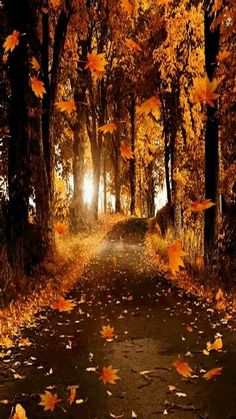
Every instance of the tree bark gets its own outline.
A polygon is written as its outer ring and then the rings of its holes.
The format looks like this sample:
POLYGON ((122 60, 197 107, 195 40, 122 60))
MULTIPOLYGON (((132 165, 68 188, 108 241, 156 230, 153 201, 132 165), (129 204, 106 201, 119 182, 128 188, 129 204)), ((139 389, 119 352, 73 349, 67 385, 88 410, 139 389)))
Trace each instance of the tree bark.
POLYGON ((136 194, 136 171, 135 150, 135 100, 134 95, 131 100, 130 112, 131 132, 131 150, 133 154, 133 158, 131 158, 129 162, 130 168, 129 172, 130 178, 130 211, 131 215, 135 215, 135 208, 136 204, 135 200, 136 194))

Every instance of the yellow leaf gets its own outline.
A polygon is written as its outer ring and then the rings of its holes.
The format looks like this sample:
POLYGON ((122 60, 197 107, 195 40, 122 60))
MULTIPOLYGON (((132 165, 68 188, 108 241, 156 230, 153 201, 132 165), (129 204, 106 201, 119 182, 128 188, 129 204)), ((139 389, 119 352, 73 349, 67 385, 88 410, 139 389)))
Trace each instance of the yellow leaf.
POLYGON ((187 211, 196 212, 200 212, 212 207, 212 206, 216 205, 209 199, 202 201, 198 201, 192 202, 190 206, 187 210, 187 211))
POLYGON ((218 292, 217 292, 215 297, 216 301, 220 300, 220 299, 224 298, 224 294, 221 288, 219 288, 218 292))
POLYGON ((73 100, 70 100, 66 101, 61 101, 56 103, 57 108, 62 112, 67 112, 69 114, 75 111, 76 111, 76 105, 74 101, 73 100))
POLYGON ((208 380, 216 376, 221 374, 222 372, 223 367, 219 367, 212 369, 208 371, 208 372, 203 375, 203 377, 207 380, 208 380))
POLYGON ((87 62, 85 66, 85 69, 89 69, 90 71, 103 72, 104 72, 105 68, 105 67, 107 64, 107 62, 105 58, 105 53, 103 53, 97 54, 97 52, 87 53, 87 62))
POLYGON ((187 378, 187 377, 191 377, 192 375, 193 370, 192 369, 189 365, 189 364, 179 359, 177 359, 173 364, 175 367, 177 372, 181 375, 187 378))
POLYGON ((135 42, 131 39, 126 38, 125 42, 128 47, 134 51, 140 52, 141 50, 142 52, 142 48, 135 42))
POLYGON ((0 340, 0 346, 2 346, 8 349, 13 347, 14 345, 12 340, 8 337, 1 337, 0 340))
POLYGON ((103 125, 98 128, 98 132, 102 132, 104 134, 109 133, 113 133, 117 128, 116 124, 114 123, 108 123, 104 125, 103 125))
POLYGON ((70 388, 70 392, 69 396, 67 400, 70 405, 72 405, 72 404, 75 400, 76 394, 76 390, 77 390, 75 386, 71 386, 70 388))
POLYGON ((53 308, 58 310, 60 312, 68 312, 72 310, 76 305, 77 304, 73 301, 75 300, 67 300, 63 299, 57 302, 58 303, 53 304, 53 308))
POLYGON ((217 338, 213 343, 208 342, 207 345, 207 351, 209 352, 213 350, 217 351, 222 349, 223 347, 223 343, 221 338, 217 338))
POLYGON ((179 240, 176 240, 168 246, 167 250, 168 254, 170 267, 171 271, 173 274, 174 275, 179 272, 179 267, 185 267, 184 263, 182 259, 183 256, 186 256, 186 254, 181 248, 181 244, 179 240))
POLYGON ((156 108, 159 108, 160 104, 160 100, 155 96, 153 96, 151 97, 145 101, 137 108, 137 112, 140 114, 145 114, 146 116, 150 114, 151 112, 156 110, 156 108))
POLYGON ((102 330, 100 331, 101 337, 102 337, 106 339, 113 339, 114 337, 114 328, 109 325, 107 326, 102 326, 102 330))
POLYGON ((37 77, 33 76, 30 78, 31 86, 32 90, 36 96, 36 97, 43 98, 43 94, 47 93, 46 92, 43 81, 39 80, 37 77))
POLYGON ((113 369, 111 365, 107 367, 103 367, 103 371, 100 376, 99 379, 100 380, 104 383, 103 384, 109 383, 110 384, 116 384, 116 380, 118 380, 120 379, 117 374, 117 372, 120 370, 116 369, 113 369))
POLYGON ((34 57, 32 57, 30 63, 31 61, 32 68, 37 71, 41 70, 40 69, 40 65, 36 58, 34 57))
POLYGON ((193 83, 192 96, 193 102, 198 103, 204 102, 205 103, 212 107, 214 107, 214 105, 213 101, 219 98, 219 94, 215 93, 215 91, 219 85, 221 81, 221 80, 214 79, 210 81, 207 75, 205 76, 194 79, 193 83))
POLYGON ((15 47, 19 45, 19 37, 20 33, 18 31, 14 30, 13 33, 8 36, 7 37, 3 45, 3 47, 5 51, 5 54, 7 51, 11 51, 12 52, 15 48, 15 47))
POLYGON ((135 11, 135 5, 133 4, 128 0, 121 0, 121 8, 126 12, 129 14, 133 14, 135 11))
POLYGON ((57 393, 53 394, 51 392, 47 391, 45 391, 45 394, 40 394, 41 400, 42 401, 38 404, 44 407, 44 411, 50 410, 52 413, 60 401, 63 399, 58 399, 57 393))
POLYGON ((21 406, 23 405, 17 404, 15 408, 15 410, 14 414, 13 419, 27 419, 26 412, 24 408, 21 406))

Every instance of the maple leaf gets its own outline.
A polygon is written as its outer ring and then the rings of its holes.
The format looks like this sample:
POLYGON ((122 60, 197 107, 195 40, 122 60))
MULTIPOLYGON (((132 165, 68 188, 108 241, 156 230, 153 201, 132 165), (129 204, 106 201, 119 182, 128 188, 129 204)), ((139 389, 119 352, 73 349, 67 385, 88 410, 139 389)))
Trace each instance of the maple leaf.
POLYGON ((108 123, 103 125, 98 128, 98 132, 102 132, 104 134, 108 133, 112 133, 117 129, 117 125, 116 124, 111 122, 112 123, 108 123))
POLYGON ((187 210, 187 211, 196 212, 200 212, 212 207, 212 206, 216 205, 210 199, 206 199, 208 200, 198 201, 192 202, 190 206, 187 210))
POLYGON ((207 350, 209 353, 212 349, 213 350, 217 351, 222 349, 223 347, 223 343, 221 338, 216 338, 214 342, 213 343, 209 342, 207 342, 207 350))
POLYGON ((121 0, 121 8, 126 12, 130 14, 133 14, 135 11, 135 5, 133 4, 128 0, 121 0))
POLYGON ((151 97, 145 101, 137 108, 137 112, 140 114, 145 114, 146 116, 150 114, 151 112, 156 110, 156 108, 159 108, 160 102, 160 100, 155 96, 153 96, 151 97))
POLYGON ((18 31, 14 30, 12 34, 8 35, 3 45, 3 47, 5 51, 5 54, 7 51, 11 51, 12 52, 15 48, 15 47, 19 45, 19 37, 20 33, 18 31))
POLYGON ((178 271, 179 273, 179 267, 185 267, 184 263, 182 259, 183 256, 186 256, 186 254, 181 248, 181 242, 178 240, 176 240, 169 245, 167 249, 169 260, 170 267, 171 271, 173 274, 174 276, 178 271))
POLYGON ((69 100, 67 101, 61 101, 56 103, 57 108, 62 112, 67 112, 69 114, 76 110, 76 105, 74 101, 73 100, 69 100))
POLYGON ((128 146, 125 144, 121 144, 120 149, 121 154, 123 158, 128 160, 133 158, 133 153, 129 146, 128 146))
POLYGON ((100 332, 101 336, 106 339, 113 339, 114 335, 114 328, 109 325, 107 326, 102 326, 102 330, 100 332))
POLYGON ((41 400, 41 401, 39 404, 39 405, 44 407, 44 411, 50 410, 52 412, 61 401, 63 399, 58 399, 57 393, 53 394, 50 392, 45 390, 45 394, 40 394, 41 400))
POLYGON ((70 393, 67 400, 70 405, 72 405, 73 401, 74 402, 76 395, 76 390, 77 390, 76 386, 71 386, 70 389, 70 393))
POLYGON ((179 359, 177 359, 173 364, 175 367, 177 372, 181 375, 187 378, 187 377, 191 377, 192 375, 193 370, 192 369, 189 365, 189 364, 179 359))
POLYGON ((57 302, 58 303, 53 304, 53 308, 58 310, 60 312, 68 312, 72 310, 76 305, 75 301, 73 300, 67 299, 69 300, 62 299, 57 302))
POLYGON ((36 97, 43 98, 43 94, 47 93, 46 92, 43 81, 39 80, 36 76, 32 76, 30 79, 31 86, 32 90, 36 96, 36 97))
POLYGON ((208 380, 216 376, 221 374, 222 372, 223 367, 216 367, 218 368, 214 368, 210 370, 203 375, 203 379, 204 377, 207 381, 208 380))
POLYGON ((40 69, 40 65, 36 58, 34 57, 32 57, 30 61, 31 64, 33 69, 37 71, 37 73, 40 69))
POLYGON ((103 371, 99 378, 103 383, 104 384, 108 383, 111 384, 116 384, 116 382, 115 381, 120 379, 117 375, 118 369, 113 369, 111 365, 107 367, 103 367, 103 371))
POLYGON ((97 52, 87 53, 87 62, 85 66, 85 69, 89 69, 91 71, 100 72, 104 72, 105 68, 105 67, 107 64, 107 62, 105 58, 105 53, 101 53, 97 54, 97 52))
POLYGON ((61 0, 50 0, 50 2, 53 7, 57 7, 59 5, 61 0))
POLYGON ((142 51, 142 48, 135 42, 131 39, 126 38, 125 42, 128 47, 133 50, 138 52, 142 51))
POLYGON ((194 80, 193 85, 192 94, 193 102, 198 103, 204 102, 205 103, 212 107, 214 107, 214 105, 213 101, 219 98, 219 94, 215 93, 215 91, 219 85, 221 81, 221 80, 213 79, 211 82, 206 74, 206 76, 197 78, 194 80))
POLYGON ((13 419, 27 419, 26 412, 24 408, 23 408, 21 404, 17 404, 15 408, 15 413, 14 411, 13 419))

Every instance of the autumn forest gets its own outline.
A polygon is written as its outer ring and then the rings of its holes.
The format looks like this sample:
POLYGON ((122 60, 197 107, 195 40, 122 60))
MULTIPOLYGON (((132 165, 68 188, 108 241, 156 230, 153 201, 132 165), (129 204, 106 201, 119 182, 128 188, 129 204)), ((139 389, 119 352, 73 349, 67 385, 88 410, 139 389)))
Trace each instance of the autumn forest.
POLYGON ((1 0, 0 5, 0 244, 0 419, 72 418, 79 419, 135 418, 152 419, 165 415, 181 419, 232 419, 236 417, 235 391, 236 357, 235 343, 236 321, 236 74, 236 1, 231 0, 1 0), (228 387, 224 401, 219 397, 228 387))

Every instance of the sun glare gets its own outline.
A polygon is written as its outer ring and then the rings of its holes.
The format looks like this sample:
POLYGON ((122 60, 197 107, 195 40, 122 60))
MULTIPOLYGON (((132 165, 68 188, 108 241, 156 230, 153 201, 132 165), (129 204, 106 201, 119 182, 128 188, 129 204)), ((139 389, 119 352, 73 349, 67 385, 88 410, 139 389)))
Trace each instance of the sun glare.
POLYGON ((93 190, 93 184, 92 177, 88 175, 86 175, 84 181, 84 203, 87 204, 91 204, 92 200, 93 190))

